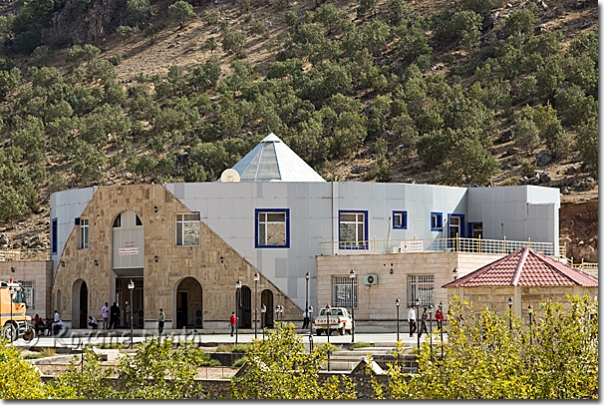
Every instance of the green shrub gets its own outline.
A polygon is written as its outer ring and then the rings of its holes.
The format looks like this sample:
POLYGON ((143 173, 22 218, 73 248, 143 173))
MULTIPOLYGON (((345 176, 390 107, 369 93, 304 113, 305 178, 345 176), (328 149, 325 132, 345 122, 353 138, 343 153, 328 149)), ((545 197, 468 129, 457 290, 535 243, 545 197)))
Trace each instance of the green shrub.
POLYGON ((50 357, 55 356, 56 352, 57 351, 53 348, 46 347, 40 352, 43 356, 44 357, 50 357))
POLYGON ((350 346, 350 350, 352 350, 358 348, 374 347, 375 345, 374 343, 366 342, 356 342, 350 346))
POLYGON ((25 355, 24 359, 35 359, 44 358, 45 356, 41 353, 32 353, 25 355))
POLYGON ((235 361, 232 365, 232 367, 234 367, 238 368, 242 366, 246 363, 248 359, 247 356, 243 356, 235 361))

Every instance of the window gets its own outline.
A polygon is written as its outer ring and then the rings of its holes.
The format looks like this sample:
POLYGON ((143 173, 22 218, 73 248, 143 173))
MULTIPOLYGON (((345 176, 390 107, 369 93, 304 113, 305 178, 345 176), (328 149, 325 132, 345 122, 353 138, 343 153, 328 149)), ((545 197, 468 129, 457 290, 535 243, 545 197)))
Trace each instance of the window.
POLYGON ((119 215, 115 218, 113 225, 113 228, 117 228, 121 227, 121 214, 117 214, 119 215))
POLYGON ((58 245, 57 241, 58 233, 58 227, 57 218, 53 218, 52 220, 51 231, 51 254, 57 254, 57 249, 58 251, 57 245, 58 245))
POLYGON ((89 243, 89 223, 88 219, 84 219, 78 218, 76 224, 80 223, 79 224, 78 237, 78 249, 88 249, 89 243))
POLYGON ((416 305, 416 299, 420 297, 420 307, 434 305, 434 275, 428 275, 426 276, 408 276, 407 285, 408 286, 407 301, 408 305, 416 305))
POLYGON ((26 303, 26 307, 29 309, 30 308, 35 308, 34 305, 34 282, 30 281, 23 281, 19 283, 23 286, 24 299, 26 303))
POLYGON ((442 231, 442 220, 443 216, 442 212, 431 212, 431 231, 442 231))
POLYGON ((289 224, 290 218, 289 213, 289 209, 255 209, 255 215, 256 221, 255 244, 255 248, 289 248, 290 244, 290 228, 289 224))
POLYGON ((367 221, 368 211, 339 211, 339 245, 340 249, 368 249, 368 243, 367 239, 368 227, 367 221))
POLYGON ((200 215, 198 211, 197 213, 185 214, 176 214, 177 221, 176 226, 176 246, 195 246, 199 245, 200 221, 200 215))
POLYGON ((332 279, 333 293, 332 306, 337 307, 345 307, 349 308, 353 307, 357 308, 357 278, 343 277, 335 277, 332 279))
POLYGON ((392 217, 393 221, 392 226, 393 229, 407 229, 407 212, 405 211, 393 211, 393 215, 392 217))
POLYGON ((137 214, 136 216, 136 220, 135 222, 136 226, 142 226, 142 222, 138 216, 137 214))

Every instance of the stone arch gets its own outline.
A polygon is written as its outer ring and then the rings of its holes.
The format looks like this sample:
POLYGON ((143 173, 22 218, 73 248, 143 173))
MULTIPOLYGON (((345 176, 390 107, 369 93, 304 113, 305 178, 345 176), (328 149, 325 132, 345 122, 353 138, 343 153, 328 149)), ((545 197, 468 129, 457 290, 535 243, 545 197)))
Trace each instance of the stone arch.
POLYGON ((83 279, 79 279, 74 282, 72 289, 72 328, 87 328, 88 308, 88 288, 86 283, 83 279))
POLYGON ((273 292, 269 289, 264 289, 261 294, 261 301, 260 308, 263 304, 266 308, 266 311, 264 321, 264 327, 270 328, 274 328, 274 296, 273 292))
POLYGON ((191 276, 183 278, 176 283, 175 286, 173 319, 173 328, 178 328, 203 329, 203 288, 197 279, 191 276))
POLYGON ((241 287, 239 294, 239 301, 237 304, 237 310, 238 324, 239 328, 252 328, 252 296, 251 289, 245 285, 241 287))

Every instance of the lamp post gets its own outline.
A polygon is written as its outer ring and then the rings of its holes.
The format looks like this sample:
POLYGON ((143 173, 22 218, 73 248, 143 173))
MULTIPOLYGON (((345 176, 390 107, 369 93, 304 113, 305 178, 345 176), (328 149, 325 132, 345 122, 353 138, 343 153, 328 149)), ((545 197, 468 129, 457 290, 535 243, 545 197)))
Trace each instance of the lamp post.
POLYGON ((416 322, 418 326, 417 342, 418 354, 420 350, 420 337, 419 328, 421 328, 421 326, 419 323, 419 311, 421 299, 418 296, 416 299, 416 306, 417 310, 416 319, 417 317, 416 322))
POLYGON ((262 337, 264 341, 265 331, 265 322, 266 306, 263 304, 261 308, 262 324, 262 337))
POLYGON ((310 351, 312 354, 313 348, 313 335, 311 334, 309 334, 309 339, 310 351))
POLYGON ((444 352, 443 354, 444 348, 443 331, 444 329, 444 313, 442 312, 443 306, 442 300, 438 306, 441 312, 443 319, 443 320, 441 320, 440 334, 441 336, 441 361, 444 357, 444 352))
POLYGON ((351 343, 355 343, 355 321, 354 317, 355 299, 355 294, 354 288, 355 286, 356 274, 354 270, 351 270, 349 276, 351 280, 352 284, 352 322, 351 337, 352 335, 351 343))
POLYGON ((255 287, 255 291, 254 293, 255 297, 254 312, 254 338, 257 339, 257 313, 258 309, 257 296, 257 287, 260 277, 259 273, 256 272, 254 276, 255 287))
POLYGON ((455 280, 457 279, 458 275, 458 271, 456 267, 455 267, 452 272, 453 278, 455 280))
POLYGON ((509 328, 511 332, 512 326, 512 318, 511 320, 512 312, 511 314, 513 303, 513 299, 510 297, 508 300, 508 307, 510 312, 509 313, 509 328))
POLYGON ((397 339, 396 337, 397 342, 400 341, 399 333, 400 331, 399 326, 400 316, 400 299, 397 298, 395 302, 396 303, 397 319, 397 339))
POLYGON ((239 310, 239 297, 240 291, 242 284, 240 280, 237 280, 236 285, 236 325, 235 323, 236 339, 235 344, 238 344, 238 336, 239 310))
POLYGON ((434 305, 430 304, 428 309, 429 317, 429 325, 430 343, 430 353, 432 359, 432 322, 433 306, 434 305))
POLYGON ((131 332, 130 347, 132 350, 133 346, 133 291, 135 287, 135 285, 132 279, 131 278, 128 284, 128 288, 130 292, 130 306, 131 304, 130 311, 130 326, 131 332))
POLYGON ((305 325, 308 321, 309 323, 309 312, 308 314, 309 307, 308 302, 309 290, 309 286, 310 272, 307 272, 305 276, 306 282, 306 292, 305 299, 306 297, 305 307, 305 311, 304 313, 306 318, 304 323, 305 325))
POLYGON ((10 276, 9 282, 10 282, 9 286, 10 304, 10 332, 11 330, 10 342, 12 342, 17 339, 15 339, 15 333, 16 331, 13 322, 13 299, 14 301, 13 292, 13 285, 12 287, 13 282, 13 278, 11 277, 10 276))
POLYGON ((529 323, 529 334, 530 344, 532 347, 532 307, 529 303, 528 307, 529 323))
POLYGON ((328 345, 328 350, 327 354, 328 358, 328 371, 332 371, 330 369, 330 330, 331 332, 330 325, 330 316, 331 308, 329 304, 327 304, 325 308, 326 312, 327 320, 327 330, 326 330, 328 345))
POLYGON ((312 317, 313 309, 312 304, 309 308, 308 312, 309 316, 310 328, 310 335, 312 335, 313 331, 313 321, 312 317))

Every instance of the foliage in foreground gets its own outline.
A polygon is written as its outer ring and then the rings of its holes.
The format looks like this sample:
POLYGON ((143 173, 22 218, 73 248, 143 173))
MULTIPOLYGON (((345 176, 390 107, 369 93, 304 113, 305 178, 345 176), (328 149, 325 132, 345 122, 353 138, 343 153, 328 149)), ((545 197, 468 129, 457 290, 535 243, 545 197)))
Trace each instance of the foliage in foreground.
POLYGON ((570 309, 565 311, 560 303, 548 302, 540 304, 540 309, 535 308, 532 330, 518 318, 512 317, 512 330, 508 325, 510 313, 503 315, 486 309, 477 314, 467 302, 456 300, 450 305, 448 334, 449 342, 444 347, 444 359, 439 359, 435 356, 441 352, 441 343, 436 344, 431 354, 429 343, 422 345, 419 357, 419 374, 411 376, 392 366, 388 369, 389 383, 386 390, 375 380, 373 384, 376 398, 403 399, 565 399, 598 398, 598 326, 597 317, 598 303, 587 296, 569 298, 570 309), (530 338, 532 331, 532 346, 530 338))
POLYGON ((349 378, 344 376, 340 378, 333 376, 320 385, 318 374, 327 357, 327 351, 330 346, 317 347, 310 353, 306 353, 302 341, 302 337, 296 334, 292 324, 287 324, 272 331, 268 332, 264 340, 255 340, 248 352, 248 359, 249 371, 242 377, 233 379, 231 387, 231 397, 237 399, 356 399, 356 386, 349 378))

